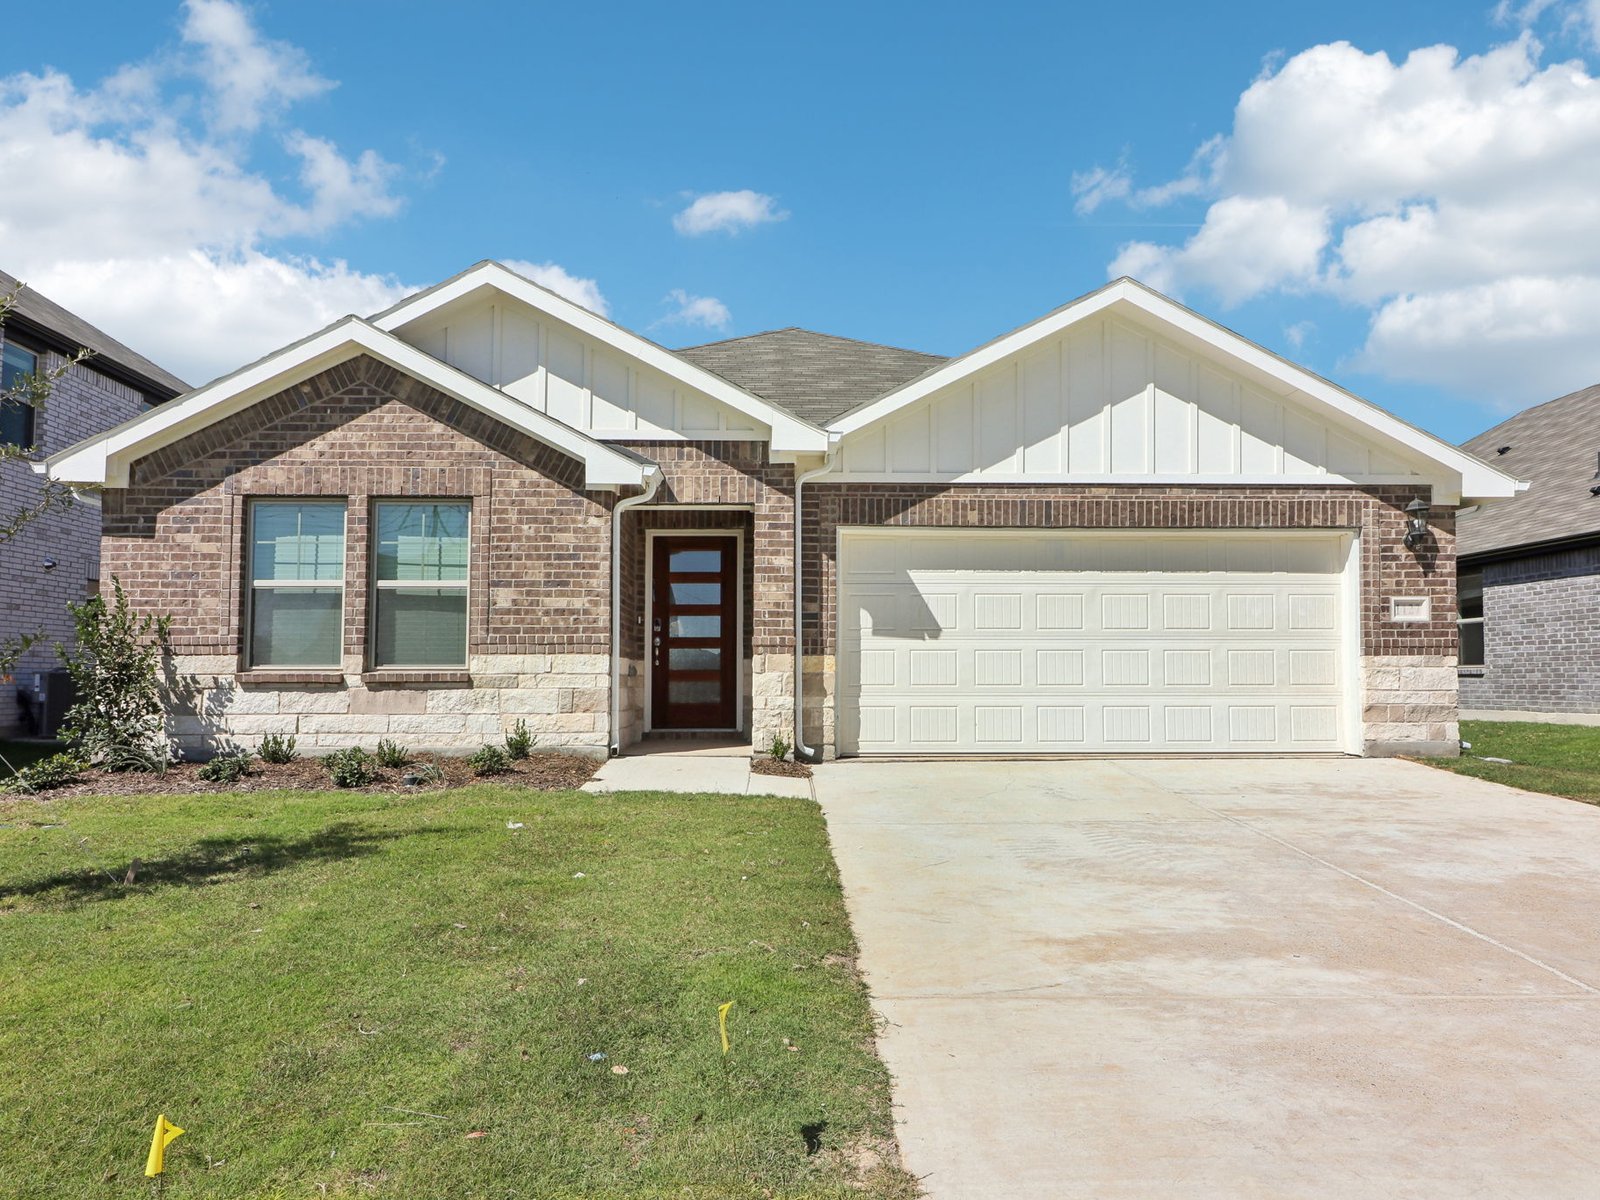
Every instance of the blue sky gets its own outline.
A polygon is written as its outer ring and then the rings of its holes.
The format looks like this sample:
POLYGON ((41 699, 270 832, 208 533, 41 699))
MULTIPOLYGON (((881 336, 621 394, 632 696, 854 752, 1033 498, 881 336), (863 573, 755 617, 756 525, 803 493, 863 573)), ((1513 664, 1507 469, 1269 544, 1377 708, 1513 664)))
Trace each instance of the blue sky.
POLYGON ((675 346, 790 324, 955 355, 1129 270, 1237 330, 1454 441, 1516 409, 1600 379, 1600 103, 1594 2, 1537 0, 1520 4, 939 5, 655 6, 176 0, 75 4, 74 20, 94 37, 64 37, 59 17, 36 5, 10 12, 0 74, 0 264, 197 383, 350 311, 370 311, 486 256, 516 261, 621 323, 675 346))

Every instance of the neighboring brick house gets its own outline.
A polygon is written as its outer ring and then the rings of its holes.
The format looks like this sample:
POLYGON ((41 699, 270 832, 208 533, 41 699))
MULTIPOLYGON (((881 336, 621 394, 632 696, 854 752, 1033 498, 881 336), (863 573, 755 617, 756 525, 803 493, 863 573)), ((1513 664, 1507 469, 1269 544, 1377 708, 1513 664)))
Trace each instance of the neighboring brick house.
POLYGON ((658 735, 740 735, 759 753, 781 737, 805 754, 1452 753, 1457 749, 1454 509, 1512 495, 1513 479, 1130 280, 1119 280, 955 360, 791 329, 669 352, 492 263, 480 264, 367 320, 353 317, 48 462, 56 477, 106 486, 104 558, 144 610, 174 614, 175 736, 195 753, 284 732, 312 751, 390 736, 424 748, 471 749, 524 719, 542 743, 606 755, 658 735))
MULTIPOLYGON (((8 391, 22 376, 56 367, 85 347, 95 356, 72 368, 56 383, 48 404, 41 410, 14 402, 0 406, 0 443, 34 447, 40 456, 58 453, 188 389, 181 380, 33 290, 24 287, 0 330, 0 390, 8 391)), ((0 544, 0 641, 26 634, 42 634, 0 687, 0 735, 31 731, 41 673, 60 669, 54 642, 72 642, 72 624, 65 605, 93 593, 99 579, 100 513, 97 503, 86 501, 28 522, 17 535, 0 544)), ((38 503, 44 483, 23 461, 0 462, 0 519, 7 520, 38 503)), ((14 293, 19 282, 0 271, 0 296, 14 293)))
POLYGON ((1563 714, 1600 719, 1600 388, 1600 384, 1528 409, 1464 444, 1466 449, 1528 482, 1528 489, 1511 500, 1460 514, 1461 705, 1475 716, 1494 718, 1563 714))

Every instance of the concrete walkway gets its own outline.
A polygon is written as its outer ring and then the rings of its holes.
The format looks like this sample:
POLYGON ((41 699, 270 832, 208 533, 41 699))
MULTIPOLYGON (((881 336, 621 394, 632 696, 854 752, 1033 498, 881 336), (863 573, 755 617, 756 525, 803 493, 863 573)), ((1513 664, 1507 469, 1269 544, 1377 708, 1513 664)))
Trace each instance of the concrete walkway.
POLYGON ((1325 760, 830 764, 816 778, 883 1032, 879 1046, 896 1080, 897 1123, 907 1164, 936 1200, 973 1197, 1215 1198, 1588 1197, 1600 1191, 1600 809, 1392 761, 1325 760))
POLYGON ((814 798, 811 779, 755 774, 751 769, 751 753, 749 743, 712 743, 701 745, 680 742, 646 743, 608 760, 581 790, 592 792, 655 791, 814 798))

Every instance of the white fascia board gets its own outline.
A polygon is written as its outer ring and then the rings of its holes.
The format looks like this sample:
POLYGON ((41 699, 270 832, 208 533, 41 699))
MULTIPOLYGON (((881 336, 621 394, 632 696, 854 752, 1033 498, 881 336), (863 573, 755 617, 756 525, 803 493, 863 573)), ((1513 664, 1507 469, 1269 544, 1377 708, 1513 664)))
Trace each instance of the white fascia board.
POLYGON ((422 381, 585 464, 585 487, 604 488, 643 484, 646 465, 555 420, 361 320, 349 316, 334 325, 263 360, 46 459, 37 469, 61 482, 127 487, 132 462, 344 361, 364 353, 422 381))
MULTIPOLYGON (((1376 436, 1410 456, 1460 478, 1459 497, 1486 499, 1510 497, 1522 488, 1513 477, 1207 319, 1138 282, 1125 277, 990 342, 833 421, 828 430, 842 437, 874 424, 941 389, 988 368, 1094 315, 1120 307, 1137 311, 1161 325, 1218 352, 1285 389, 1282 398, 1324 409, 1346 424, 1376 436)), ((1439 502, 1455 502, 1442 493, 1439 502)))
POLYGON ((524 303, 635 360, 769 426, 772 450, 792 453, 825 452, 828 442, 826 432, 658 345, 570 301, 495 262, 486 262, 373 318, 373 325, 390 333, 485 288, 494 289, 524 303))

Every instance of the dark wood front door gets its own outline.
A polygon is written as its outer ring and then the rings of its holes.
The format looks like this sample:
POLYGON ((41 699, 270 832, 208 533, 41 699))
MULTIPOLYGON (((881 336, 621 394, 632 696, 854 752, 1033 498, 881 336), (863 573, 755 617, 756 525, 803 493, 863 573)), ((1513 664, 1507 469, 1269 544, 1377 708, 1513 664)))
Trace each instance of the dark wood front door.
POLYGON ((704 730, 734 729, 736 725, 736 672, 738 668, 736 538, 729 537, 660 536, 653 540, 652 609, 649 635, 652 672, 652 725, 653 729, 704 730))

